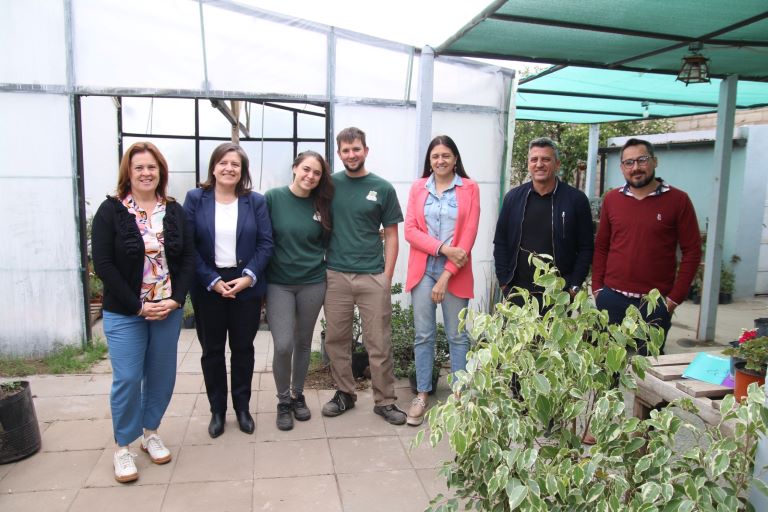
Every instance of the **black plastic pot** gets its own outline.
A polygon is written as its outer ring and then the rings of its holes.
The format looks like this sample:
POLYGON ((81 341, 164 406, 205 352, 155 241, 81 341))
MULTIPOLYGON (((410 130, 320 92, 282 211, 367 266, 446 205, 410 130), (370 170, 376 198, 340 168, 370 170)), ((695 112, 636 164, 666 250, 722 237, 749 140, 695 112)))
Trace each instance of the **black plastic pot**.
MULTIPOLYGON (((731 376, 735 376, 736 370, 736 365, 742 363, 746 363, 746 360, 735 356, 731 356, 730 361, 730 372, 731 376)), ((738 340, 729 341, 729 345, 734 348, 738 348, 739 344, 738 340)))
POLYGON ((195 328, 195 317, 193 316, 183 317, 183 323, 182 321, 183 328, 187 329, 191 329, 195 328))
POLYGON ((361 378, 365 376, 364 374, 365 370, 369 365, 369 356, 367 352, 352 352, 352 373, 355 378, 361 378))
POLYGON ((757 330, 757 335, 760 337, 764 336, 768 336, 768 318, 755 318, 754 321, 754 326, 757 330))
POLYGON ((22 380, 21 385, 22 389, 16 393, 0 400, 0 464, 12 462, 29 456, 37 452, 41 446, 41 437, 29 383, 22 380))
POLYGON ((721 304, 731 304, 732 302, 732 293, 726 292, 719 292, 719 298, 718 303, 721 304))

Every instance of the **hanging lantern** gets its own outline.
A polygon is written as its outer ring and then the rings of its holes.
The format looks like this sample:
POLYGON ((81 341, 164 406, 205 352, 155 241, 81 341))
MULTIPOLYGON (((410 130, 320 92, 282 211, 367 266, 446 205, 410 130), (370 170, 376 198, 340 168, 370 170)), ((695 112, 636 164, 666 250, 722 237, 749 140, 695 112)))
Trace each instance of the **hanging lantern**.
POLYGON ((683 57, 682 62, 682 66, 677 76, 676 80, 680 81, 686 84, 705 83, 710 83, 708 63, 709 59, 698 53, 704 46, 699 42, 690 44, 689 49, 692 53, 683 57))

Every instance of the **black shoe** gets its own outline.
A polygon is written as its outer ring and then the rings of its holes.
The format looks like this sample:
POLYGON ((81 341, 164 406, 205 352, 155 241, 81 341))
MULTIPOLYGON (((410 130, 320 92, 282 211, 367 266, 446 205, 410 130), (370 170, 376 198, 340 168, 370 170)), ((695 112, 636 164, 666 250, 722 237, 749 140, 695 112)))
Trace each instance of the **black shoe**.
POLYGON ((222 411, 222 413, 213 412, 208 428, 208 432, 211 438, 215 438, 219 436, 223 433, 224 429, 225 421, 225 415, 222 411))
POLYGON ((278 403, 277 407, 277 411, 276 424, 278 429, 283 431, 292 430, 294 425, 292 413, 292 405, 289 403, 278 403))
POLYGON ((395 425, 401 425, 405 423, 408 415, 395 404, 391 404, 384 406, 374 406, 374 412, 384 418, 388 423, 395 425))
POLYGON ((239 427, 241 431, 247 434, 253 434, 255 427, 254 422, 252 417, 248 411, 242 410, 244 411, 236 411, 236 417, 239 427))
POLYGON ((296 420, 301 421, 308 421, 311 417, 311 412, 307 406, 304 395, 302 393, 298 393, 296 397, 291 399, 291 405, 293 409, 293 413, 296 420))
POLYGON ((333 417, 341 415, 348 409, 354 408, 355 404, 352 396, 342 391, 338 390, 332 399, 324 405, 321 412, 323 416, 333 417))

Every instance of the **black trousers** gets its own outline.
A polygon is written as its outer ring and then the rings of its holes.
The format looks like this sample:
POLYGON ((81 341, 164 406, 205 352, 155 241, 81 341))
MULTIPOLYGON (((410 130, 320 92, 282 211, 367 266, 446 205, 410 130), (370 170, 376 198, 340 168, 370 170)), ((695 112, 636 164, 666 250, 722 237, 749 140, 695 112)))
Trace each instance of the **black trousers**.
MULTIPOLYGON (((666 304, 663 299, 652 312, 649 316, 647 313, 647 304, 641 298, 630 298, 608 287, 604 287, 599 293, 596 302, 596 308, 608 311, 610 324, 620 324, 623 320, 625 316, 627 308, 631 305, 636 306, 640 311, 643 318, 647 323, 652 324, 663 329, 664 333, 664 343, 671 326, 671 317, 666 307, 666 304)), ((638 354, 645 356, 649 355, 645 343, 638 340, 638 354)), ((664 354, 664 344, 660 348, 660 354, 664 354)))
MULTIPOLYGON (((218 293, 196 286, 192 294, 197 333, 202 349, 201 363, 211 413, 224 413, 227 409, 227 395, 228 389, 225 356, 226 341, 229 337, 232 405, 236 411, 249 411, 249 405, 254 364, 254 339, 259 327, 262 299, 261 297, 248 300, 224 298, 218 293)), ((235 269, 218 269, 225 282, 240 276, 235 269)))

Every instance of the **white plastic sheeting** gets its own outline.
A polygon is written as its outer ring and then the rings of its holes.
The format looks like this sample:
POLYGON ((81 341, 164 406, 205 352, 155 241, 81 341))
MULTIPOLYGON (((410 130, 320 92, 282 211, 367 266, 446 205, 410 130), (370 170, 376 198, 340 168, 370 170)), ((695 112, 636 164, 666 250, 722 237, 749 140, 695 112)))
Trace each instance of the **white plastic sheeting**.
POLYGON ((69 97, 61 95, 22 94, 0 94, 0 155, 0 203, 5 205, 3 219, 3 241, 0 256, 0 354, 42 354, 56 344, 75 344, 82 342, 83 324, 83 298, 81 284, 77 227, 75 223, 76 201, 73 191, 73 174, 69 141, 69 97))
MULTIPOLYGON (((207 98, 266 100, 322 113, 323 108, 303 102, 325 103, 333 133, 326 133, 325 118, 299 114, 297 126, 298 137, 323 139, 327 142, 300 142, 297 150, 335 151, 335 134, 345 126, 356 125, 367 132, 370 151, 367 168, 393 182, 405 212, 409 188, 425 158, 417 149, 415 95, 418 85, 419 51, 408 46, 255 9, 227 0, 134 0, 64 0, 60 2, 9 0, 0 3, 0 51, 5 57, 0 63, 0 150, 4 157, 0 169, 0 197, 11 208, 9 231, 14 239, 0 249, 3 276, 0 336, 0 352, 25 353, 49 351, 54 342, 80 342, 85 334, 82 287, 79 278, 78 202, 83 201, 91 214, 107 194, 114 192, 119 158, 117 107, 110 96, 121 96, 123 130, 128 133, 147 133, 168 159, 170 171, 169 193, 180 201, 195 184, 195 140, 159 136, 194 136, 194 98, 200 98, 198 133, 202 136, 229 137, 230 126, 207 98), (78 197, 72 143, 76 127, 69 105, 73 94, 81 95, 83 158, 86 197, 78 197)), ((476 280, 474 305, 486 306, 492 281, 492 239, 500 192, 499 177, 504 155, 511 75, 492 66, 436 56, 432 135, 446 133, 456 140, 470 176, 480 183, 482 207, 480 229, 473 256, 476 280)), ((241 143, 249 155, 254 188, 261 191, 289 183, 294 149, 292 142, 246 140, 241 143)), ((251 104, 250 135, 255 138, 293 138, 293 113, 251 104)), ((220 141, 200 140, 198 173, 205 180, 210 152, 220 141)), ((395 279, 405 281, 408 249, 401 230, 400 250, 395 279)), ((125 135, 124 149, 137 138, 125 135)), ((336 156, 331 167, 343 169, 336 156)))

